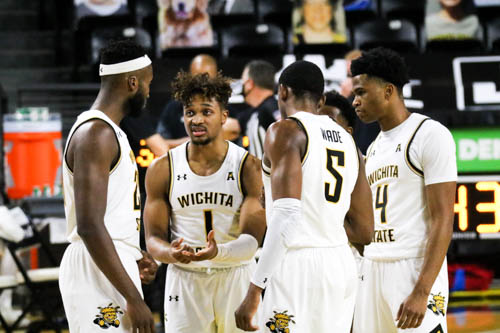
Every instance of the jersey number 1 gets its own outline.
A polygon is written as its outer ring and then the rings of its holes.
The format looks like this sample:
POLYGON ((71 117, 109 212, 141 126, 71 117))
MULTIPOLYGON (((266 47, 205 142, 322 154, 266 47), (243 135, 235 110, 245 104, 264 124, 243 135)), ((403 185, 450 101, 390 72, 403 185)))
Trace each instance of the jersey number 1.
POLYGON ((208 237, 208 233, 213 229, 213 217, 212 210, 204 210, 204 217, 205 223, 206 237, 208 237))
POLYGON ((334 168, 333 162, 334 156, 337 162, 337 166, 344 167, 345 161, 345 155, 343 151, 340 151, 327 149, 327 164, 326 168, 335 179, 335 187, 332 195, 330 193, 330 189, 331 183, 325 182, 324 192, 325 194, 325 199, 330 202, 335 203, 339 202, 343 182, 343 178, 341 174, 334 168))

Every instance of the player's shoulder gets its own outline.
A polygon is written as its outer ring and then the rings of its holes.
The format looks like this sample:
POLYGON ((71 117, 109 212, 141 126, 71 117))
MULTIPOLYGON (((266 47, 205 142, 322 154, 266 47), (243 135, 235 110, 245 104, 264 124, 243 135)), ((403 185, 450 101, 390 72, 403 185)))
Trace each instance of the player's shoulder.
POLYGON ((417 139, 420 138, 429 140, 429 139, 445 137, 451 137, 451 133, 447 127, 442 124, 438 121, 426 116, 419 114, 413 114, 416 116, 418 125, 418 130, 416 134, 417 139))
POLYGON ((302 123, 298 119, 294 117, 289 117, 291 118, 283 119, 277 121, 270 125, 267 131, 267 135, 271 138, 292 138, 293 134, 301 133, 304 131, 301 127, 302 123))
POLYGON ((91 118, 80 124, 74 129, 71 140, 73 142, 78 142, 78 145, 84 145, 86 144, 95 145, 94 149, 98 150, 101 148, 105 148, 111 145, 115 145, 117 141, 116 133, 113 127, 109 123, 104 120, 100 118, 91 118))
POLYGON ((147 172, 147 173, 151 174, 160 175, 168 177, 170 175, 171 161, 171 150, 160 157, 156 158, 149 166, 147 172))

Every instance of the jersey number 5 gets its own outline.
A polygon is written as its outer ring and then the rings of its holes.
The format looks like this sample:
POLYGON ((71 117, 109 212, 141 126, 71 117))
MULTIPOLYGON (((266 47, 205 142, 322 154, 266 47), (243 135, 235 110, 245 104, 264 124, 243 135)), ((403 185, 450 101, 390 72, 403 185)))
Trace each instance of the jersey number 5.
POLYGON ((337 167, 344 167, 345 161, 345 155, 343 151, 339 151, 335 150, 327 149, 327 165, 326 167, 329 172, 335 179, 335 187, 332 195, 330 192, 331 183, 325 182, 325 199, 330 202, 335 203, 339 202, 343 182, 343 178, 341 174, 334 168, 334 164, 333 161, 335 157, 337 167))

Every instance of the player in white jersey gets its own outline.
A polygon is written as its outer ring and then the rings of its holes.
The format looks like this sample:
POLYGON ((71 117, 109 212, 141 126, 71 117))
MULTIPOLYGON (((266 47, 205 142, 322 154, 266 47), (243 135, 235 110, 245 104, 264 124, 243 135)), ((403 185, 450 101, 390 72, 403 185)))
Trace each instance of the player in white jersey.
POLYGON ((439 123, 421 114, 411 113, 406 109, 402 94, 402 88, 408 81, 408 73, 403 59, 395 52, 381 47, 365 53, 352 63, 354 101, 353 105, 359 118, 366 123, 377 121, 382 130, 366 152, 366 172, 372 191, 375 216, 375 233, 372 243, 365 248, 360 275, 360 287, 355 312, 354 333, 372 332, 377 333, 404 332, 446 333, 446 306, 448 299, 448 286, 446 256, 452 233, 457 173, 454 141, 449 131, 439 123))
POLYGON ((64 199, 69 245, 64 254, 60 267, 59 283, 70 332, 75 333, 101 332, 109 327, 114 332, 154 332, 154 322, 151 312, 142 299, 141 282, 150 282, 154 277, 157 266, 153 259, 142 251, 139 244, 140 200, 138 185, 138 175, 135 159, 126 136, 118 125, 125 115, 139 116, 149 95, 149 86, 152 79, 152 65, 143 48, 130 41, 119 41, 110 44, 101 51, 101 87, 97 98, 89 111, 81 113, 69 134, 64 154, 63 173, 64 199))
POLYGON ((236 313, 238 326, 244 330, 281 333, 285 332, 348 333, 351 327, 357 285, 355 261, 348 245, 348 237, 358 243, 368 244, 373 234, 373 213, 371 209, 371 193, 352 138, 343 128, 328 117, 317 114, 317 110, 324 102, 323 92, 324 80, 320 69, 308 61, 298 61, 288 66, 282 73, 279 80, 278 102, 283 121, 272 124, 267 132, 262 165, 266 195, 266 210, 268 229, 261 256, 246 297, 236 313), (260 295, 264 287, 263 316, 258 327, 251 323, 260 301, 260 295))
POLYGON ((203 333, 242 332, 235 327, 234 311, 244 297, 246 289, 256 265, 254 256, 265 230, 265 214, 260 202, 262 183, 259 160, 241 148, 224 139, 222 128, 229 114, 226 108, 231 91, 228 79, 219 74, 212 78, 207 74, 193 75, 181 72, 172 85, 174 98, 183 103, 185 126, 190 140, 154 162, 147 171, 146 180, 147 197, 145 209, 146 239, 147 246, 154 258, 168 265, 165 293, 165 326, 167 332, 186 333, 203 333))

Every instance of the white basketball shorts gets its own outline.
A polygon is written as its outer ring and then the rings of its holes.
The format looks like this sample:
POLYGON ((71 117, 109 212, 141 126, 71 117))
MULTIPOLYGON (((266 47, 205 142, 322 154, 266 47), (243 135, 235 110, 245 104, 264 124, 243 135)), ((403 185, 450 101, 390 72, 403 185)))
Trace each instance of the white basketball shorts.
POLYGON ((348 244, 332 248, 314 248, 290 249, 286 252, 285 257, 271 278, 265 292, 263 303, 263 316, 259 326, 261 332, 268 332, 279 333, 283 332, 298 333, 349 333, 352 324, 357 285, 357 275, 356 264, 351 250, 348 244))
MULTIPOLYGON (((126 314, 126 300, 114 287, 96 265, 82 241, 70 244, 64 254, 60 267, 59 285, 69 326, 69 332, 74 333, 107 332, 131 332, 130 323, 126 314)), ((125 250, 117 248, 118 255, 125 269, 142 296, 141 284, 138 267, 136 260, 133 254, 125 250)))
POLYGON ((165 332, 188 333, 223 333, 244 332, 236 327, 235 317, 234 313, 245 297, 251 279, 257 263, 253 263, 235 267, 221 268, 213 268, 209 271, 205 269, 193 270, 178 267, 172 264, 168 266, 165 291, 165 332))
POLYGON ((359 277, 360 275, 358 294, 356 305, 353 332, 358 333, 404 333, 447 333, 446 312, 448 300, 448 279, 446 258, 443 264, 429 295, 425 316, 420 327, 411 329, 397 329, 396 317, 401 303, 411 294, 422 268, 424 258, 418 258, 390 261, 376 261, 364 258, 361 263, 359 277))

